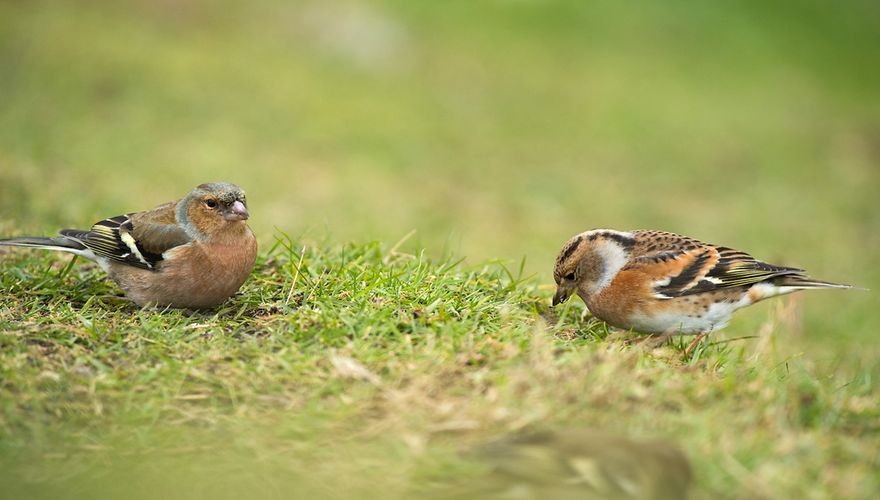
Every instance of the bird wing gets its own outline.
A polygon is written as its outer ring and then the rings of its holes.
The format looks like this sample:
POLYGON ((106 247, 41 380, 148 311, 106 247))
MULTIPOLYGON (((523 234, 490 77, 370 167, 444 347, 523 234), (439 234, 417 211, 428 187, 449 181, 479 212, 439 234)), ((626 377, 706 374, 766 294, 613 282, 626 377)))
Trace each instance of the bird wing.
POLYGON ((746 253, 729 248, 705 243, 695 239, 675 234, 655 231, 635 231, 634 235, 636 242, 632 250, 630 262, 624 269, 636 269, 649 275, 654 279, 655 297, 664 299, 734 287, 747 286, 780 276, 791 275, 803 275, 803 269, 771 265, 758 260, 746 253))
POLYGON ((189 243, 191 239, 184 229, 177 224, 174 214, 175 202, 169 202, 149 211, 134 213, 108 218, 95 223, 89 231, 71 230, 62 230, 60 234, 75 239, 93 251, 96 255, 139 268, 151 270, 163 259, 163 253, 172 248, 189 243))
POLYGON ((178 202, 170 202, 159 206, 149 211, 141 212, 129 215, 132 227, 130 231, 132 236, 149 252, 161 254, 171 248, 191 242, 191 238, 177 221, 175 211, 178 202))

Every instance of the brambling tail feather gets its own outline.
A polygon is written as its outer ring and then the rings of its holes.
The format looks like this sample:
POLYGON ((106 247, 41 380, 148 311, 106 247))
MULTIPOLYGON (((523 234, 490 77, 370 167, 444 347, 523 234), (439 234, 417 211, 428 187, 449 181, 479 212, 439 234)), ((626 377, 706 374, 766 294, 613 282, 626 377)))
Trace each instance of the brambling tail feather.
POLYGON ((813 279, 801 274, 799 275, 784 276, 775 281, 774 285, 781 287, 789 287, 798 290, 804 289, 827 288, 849 289, 858 288, 848 284, 843 284, 813 279))

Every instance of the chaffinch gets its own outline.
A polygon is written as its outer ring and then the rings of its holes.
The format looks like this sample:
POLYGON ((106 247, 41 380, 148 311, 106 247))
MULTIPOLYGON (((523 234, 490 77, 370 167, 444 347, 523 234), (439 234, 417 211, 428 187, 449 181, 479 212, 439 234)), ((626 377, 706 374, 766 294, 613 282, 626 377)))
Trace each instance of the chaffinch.
POLYGON ((151 210, 112 217, 98 222, 89 230, 62 229, 59 237, 50 238, 32 237, 1 239, 0 245, 40 248, 69 252, 97 262, 134 302, 142 306, 151 305, 198 309, 216 306, 234 294, 248 277, 254 266, 257 250, 256 238, 246 222, 249 216, 244 190, 235 185, 222 182, 199 185, 181 200, 165 203, 151 210))
POLYGON ((567 242, 556 259, 554 276, 558 288, 552 305, 560 304, 576 291, 593 315, 615 327, 647 333, 680 334, 700 334, 691 345, 690 349, 708 333, 725 327, 734 311, 764 299, 805 289, 824 288, 852 288, 851 286, 810 279, 802 269, 772 265, 762 262, 743 252, 702 242, 695 239, 667 232, 642 230, 625 232, 603 229, 595 229, 575 236, 567 242))

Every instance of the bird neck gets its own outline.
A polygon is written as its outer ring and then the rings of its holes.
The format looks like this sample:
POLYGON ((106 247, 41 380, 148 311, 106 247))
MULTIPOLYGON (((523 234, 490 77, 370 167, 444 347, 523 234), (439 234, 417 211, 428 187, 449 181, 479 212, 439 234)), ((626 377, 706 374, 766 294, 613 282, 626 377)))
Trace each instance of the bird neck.
POLYGON ((209 237, 205 238, 205 241, 219 245, 236 245, 241 243, 243 239, 248 237, 251 232, 245 221, 224 221, 224 225, 211 232, 209 237))
POLYGON ((205 240, 207 236, 194 225, 191 219, 189 211, 194 196, 190 194, 179 201, 175 210, 175 215, 177 222, 186 232, 189 237, 194 240, 205 240))
POLYGON ((588 295, 592 295, 607 287, 626 263, 628 258, 628 252, 614 241, 605 241, 598 244, 590 246, 586 251, 581 261, 579 273, 581 277, 580 289, 588 295))

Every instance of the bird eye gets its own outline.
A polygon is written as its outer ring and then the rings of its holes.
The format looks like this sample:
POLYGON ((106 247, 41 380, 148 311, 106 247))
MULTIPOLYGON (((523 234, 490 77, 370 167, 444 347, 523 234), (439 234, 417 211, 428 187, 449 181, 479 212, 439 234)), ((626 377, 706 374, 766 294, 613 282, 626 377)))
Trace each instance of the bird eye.
POLYGON ((565 279, 568 280, 572 281, 575 279, 575 275, 573 272, 564 276, 565 279))
POLYGON ((217 203, 215 200, 211 199, 205 201, 206 206, 210 208, 215 208, 217 207, 217 203))

